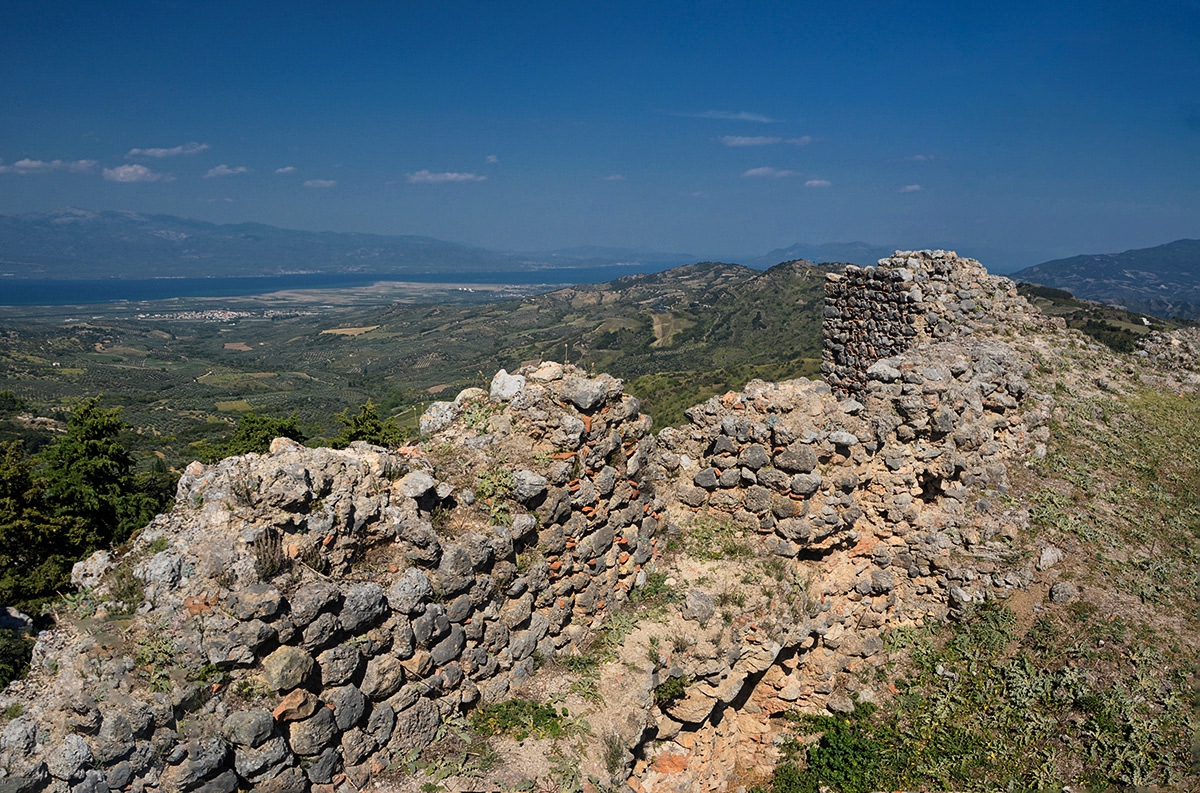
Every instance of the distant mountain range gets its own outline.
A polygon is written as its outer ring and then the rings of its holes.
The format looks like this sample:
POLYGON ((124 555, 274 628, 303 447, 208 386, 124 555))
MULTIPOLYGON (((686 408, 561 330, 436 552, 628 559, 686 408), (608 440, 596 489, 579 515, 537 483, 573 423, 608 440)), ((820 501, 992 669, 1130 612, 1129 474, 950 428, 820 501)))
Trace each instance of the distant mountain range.
MULTIPOLYGON (((697 256, 644 249, 585 246, 541 252, 500 252, 427 237, 291 230, 255 223, 221 225, 173 216, 69 209, 19 215, 0 214, 0 278, 89 280, 206 277, 273 276, 309 273, 397 276, 434 273, 450 275, 580 270, 579 281, 588 280, 583 269, 616 265, 629 266, 628 272, 655 272, 698 261, 697 256)), ((1014 273, 1013 279, 1068 290, 1077 296, 1155 315, 1200 318, 1200 240, 1181 240, 1154 248, 1049 261, 1014 273)), ((799 243, 758 256, 738 257, 743 264, 762 270, 780 263, 799 260, 872 265, 894 251, 894 247, 850 242, 818 244, 799 243)), ((553 280, 560 283, 575 280, 559 272, 553 280)))
POLYGON ((1151 248, 1130 250, 1120 253, 1085 255, 1050 261, 1018 271, 1008 276, 1015 280, 1066 290, 1079 297, 1125 308, 1130 311, 1165 317, 1200 318, 1200 240, 1183 239, 1151 248))
MULTIPOLYGON (((22 215, 0 214, 0 277, 36 279, 128 279, 198 277, 274 276, 302 273, 351 273, 393 275, 424 273, 454 274, 572 269, 625 264, 635 272, 652 272, 699 261, 704 256, 639 248, 584 246, 537 252, 500 252, 426 237, 290 230, 256 223, 222 225, 172 216, 71 208, 22 215)), ((892 252, 892 248, 855 242, 818 245, 799 244, 741 261, 759 270, 782 262, 802 259, 821 262, 846 262, 867 265, 892 252)))
POLYGON ((0 276, 48 279, 103 279, 264 276, 319 272, 388 274, 509 272, 529 270, 579 268, 612 264, 628 264, 646 271, 697 261, 689 255, 607 248, 578 248, 542 253, 507 253, 442 241, 430 237, 288 230, 257 223, 221 225, 167 215, 152 215, 115 211, 96 212, 72 208, 48 212, 0 216, 0 276))

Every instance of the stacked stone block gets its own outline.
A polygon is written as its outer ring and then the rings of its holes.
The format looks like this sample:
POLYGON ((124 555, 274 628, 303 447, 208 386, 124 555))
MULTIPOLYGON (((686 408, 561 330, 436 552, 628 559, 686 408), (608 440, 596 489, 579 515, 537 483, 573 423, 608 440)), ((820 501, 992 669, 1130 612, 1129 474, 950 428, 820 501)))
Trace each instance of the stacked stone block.
MULTIPOLYGON (((158 517, 139 537, 131 553, 145 596, 125 634, 102 626, 96 639, 78 622, 42 634, 35 652, 35 673, 7 691, 25 712, 5 726, 0 744, 1 785, 10 790, 224 792, 250 788, 261 791, 360 789, 397 759, 430 742, 443 719, 480 701, 497 701, 574 642, 645 579, 644 566, 655 552, 660 505, 643 476, 651 449, 650 421, 612 377, 589 378, 573 368, 549 364, 497 376, 491 395, 476 388, 434 408, 423 423, 441 423, 425 445, 450 447, 464 470, 457 482, 435 480, 427 457, 413 446, 396 453, 358 443, 345 450, 309 449, 279 438, 268 455, 249 455, 208 466, 192 464, 180 482, 175 511, 158 517), (484 496, 470 489, 490 467, 502 467, 512 488, 486 509, 479 509, 484 496), (147 670, 137 648, 155 640, 168 642, 173 657, 156 659, 161 674, 147 670), (272 548, 295 562, 273 575, 262 567, 272 548)), ((80 566, 103 583, 94 563, 80 566)))
POLYGON ((898 251, 891 257, 880 260, 877 268, 848 265, 843 273, 828 273, 825 288, 822 377, 838 394, 853 395, 865 388, 868 368, 879 360, 894 356, 921 344, 958 338, 1007 320, 1013 326, 1044 324, 1045 320, 1017 295, 1015 284, 1009 279, 989 274, 975 259, 961 258, 952 251, 898 251))

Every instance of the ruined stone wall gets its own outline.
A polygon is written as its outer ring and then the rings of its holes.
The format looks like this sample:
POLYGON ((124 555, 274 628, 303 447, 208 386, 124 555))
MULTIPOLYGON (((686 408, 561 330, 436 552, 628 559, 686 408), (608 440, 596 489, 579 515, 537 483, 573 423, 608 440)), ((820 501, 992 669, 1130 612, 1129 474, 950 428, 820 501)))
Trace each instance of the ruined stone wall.
POLYGON ((0 736, 0 786, 7 791, 281 791, 359 789, 415 748, 429 744, 442 720, 478 702, 498 700, 531 677, 537 665, 573 648, 587 628, 625 600, 655 552, 660 504, 643 479, 653 442, 648 419, 612 377, 585 378, 575 369, 551 363, 496 377, 490 394, 473 388, 427 412, 422 425, 434 433, 423 445, 393 452, 359 443, 345 450, 310 449, 280 438, 269 453, 189 466, 179 485, 176 508, 142 531, 125 556, 98 555, 76 569, 83 593, 56 629, 40 634, 30 677, 6 689, 3 703, 21 710, 0 736))
POLYGON ((828 273, 825 288, 822 376, 839 394, 856 394, 866 386, 869 368, 878 361, 900 354, 922 343, 959 338, 1003 320, 1019 324, 1040 321, 1009 279, 991 275, 974 259, 962 258, 952 251, 898 251, 874 267, 847 266, 843 273, 828 273))
POLYGON ((1028 514, 1005 505, 1009 485, 1007 463, 1045 437, 1050 401, 1031 393, 1026 379, 1033 365, 1005 341, 1015 334, 1047 324, 1004 279, 991 277, 976 263, 940 252, 897 255, 877 268, 848 268, 844 276, 831 276, 827 285, 825 382, 753 383, 688 410, 690 425, 660 431, 655 474, 687 553, 689 538, 726 524, 753 552, 737 551, 736 575, 725 574, 729 561, 708 562, 706 549, 674 563, 691 586, 682 616, 699 622, 697 650, 671 659, 682 678, 695 681, 682 698, 663 706, 651 747, 634 769, 635 790, 651 792, 725 788, 769 775, 777 756, 771 717, 789 711, 851 713, 855 703, 876 701, 890 692, 872 690, 870 669, 889 662, 884 633, 897 627, 941 620, 976 604, 1029 585, 1035 574, 1030 563, 1012 555, 1013 541, 1028 524, 1028 514), (723 610, 724 628, 702 618, 744 598, 744 606, 723 610), (729 662, 709 647, 738 647, 729 662))
MULTIPOLYGON (((643 792, 725 788, 740 768, 773 761, 770 716, 792 709, 844 712, 873 697, 865 671, 887 661, 883 630, 945 615, 1029 583, 1033 569, 1011 555, 1011 541, 1028 517, 1006 506, 1007 460, 1044 434, 1048 406, 1025 382, 1031 366, 1004 339, 1045 323, 1004 280, 949 252, 917 252, 828 279, 824 381, 753 382, 688 410, 689 425, 650 433, 651 422, 618 380, 550 363, 529 366, 430 407, 421 420, 422 442, 391 451, 356 443, 346 450, 310 449, 280 438, 267 453, 187 468, 173 512, 158 517, 122 552, 99 554, 76 568, 81 593, 65 605, 58 627, 39 636, 31 675, 2 692, 0 710, 21 709, 0 731, 0 791, 230 793, 235 790, 339 792, 395 783, 397 770, 459 714, 482 702, 546 694, 537 665, 584 651, 605 619, 638 607, 631 595, 654 571, 657 590, 673 593, 614 650, 617 657, 596 672, 600 704, 563 692, 573 714, 590 719, 597 739, 580 743, 581 768, 643 792), (655 689, 678 680, 681 695, 663 700, 655 689)), ((519 785, 511 779, 489 782, 489 790, 519 785)))

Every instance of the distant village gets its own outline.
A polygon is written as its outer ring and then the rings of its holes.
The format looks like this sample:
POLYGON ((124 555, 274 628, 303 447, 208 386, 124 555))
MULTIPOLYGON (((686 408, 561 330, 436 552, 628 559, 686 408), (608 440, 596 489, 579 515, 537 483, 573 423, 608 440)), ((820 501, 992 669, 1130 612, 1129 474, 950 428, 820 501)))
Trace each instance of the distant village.
POLYGON ((272 319, 314 315, 318 312, 287 310, 242 311, 223 309, 210 309, 160 313, 140 313, 136 315, 139 320, 172 320, 195 321, 227 321, 239 319, 257 318, 272 319))

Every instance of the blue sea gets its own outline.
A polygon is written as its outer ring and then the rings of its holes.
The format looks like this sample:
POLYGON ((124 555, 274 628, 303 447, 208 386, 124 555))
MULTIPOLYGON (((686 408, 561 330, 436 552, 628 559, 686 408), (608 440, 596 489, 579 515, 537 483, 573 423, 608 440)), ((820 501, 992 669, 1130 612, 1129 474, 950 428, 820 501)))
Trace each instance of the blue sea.
POLYGON ((321 273, 258 277, 239 277, 79 280, 37 279, 9 279, 0 281, 0 306, 82 305, 102 303, 152 301, 188 297, 220 297, 254 295, 285 290, 345 288, 363 286, 382 281, 432 283, 545 285, 556 286, 607 282, 623 275, 657 272, 672 266, 653 263, 499 272, 376 274, 347 274, 321 273))

